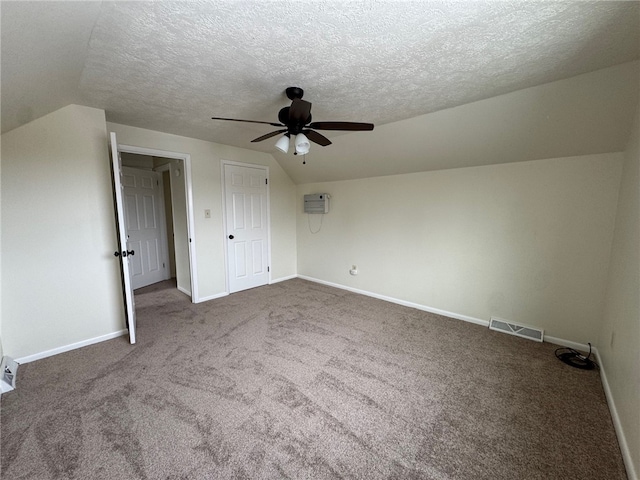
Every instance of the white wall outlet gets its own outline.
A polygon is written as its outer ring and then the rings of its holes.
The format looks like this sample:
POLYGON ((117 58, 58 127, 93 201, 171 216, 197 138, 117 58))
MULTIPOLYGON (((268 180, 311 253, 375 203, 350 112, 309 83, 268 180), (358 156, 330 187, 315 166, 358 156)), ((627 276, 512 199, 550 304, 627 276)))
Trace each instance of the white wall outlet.
POLYGON ((350 268, 349 273, 353 276, 354 276, 358 274, 358 270, 356 265, 352 265, 351 270, 350 268))

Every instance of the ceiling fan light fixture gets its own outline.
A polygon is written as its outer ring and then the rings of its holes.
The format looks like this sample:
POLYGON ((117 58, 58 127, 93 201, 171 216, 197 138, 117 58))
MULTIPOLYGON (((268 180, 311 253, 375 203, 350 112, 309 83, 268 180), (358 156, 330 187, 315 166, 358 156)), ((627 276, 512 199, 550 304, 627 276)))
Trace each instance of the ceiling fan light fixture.
POLYGON ((303 155, 308 153, 310 149, 310 143, 306 136, 302 133, 298 133, 295 138, 295 148, 297 154, 303 154, 303 155))
POLYGON ((288 151, 290 142, 289 135, 290 134, 286 133, 276 142, 275 147, 282 152, 286 154, 288 151))

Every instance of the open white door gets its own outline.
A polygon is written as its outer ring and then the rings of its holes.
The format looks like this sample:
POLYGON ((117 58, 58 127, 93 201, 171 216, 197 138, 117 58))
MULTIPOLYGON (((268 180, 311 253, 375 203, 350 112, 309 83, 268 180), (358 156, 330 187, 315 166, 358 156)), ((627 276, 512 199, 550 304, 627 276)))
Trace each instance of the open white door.
POLYGON ((127 243, 121 175, 122 169, 119 151, 115 132, 110 133, 112 168, 116 218, 116 222, 118 241, 118 249, 113 254, 120 259, 124 301, 125 316, 129 333, 130 343, 135 345, 136 339, 136 328, 135 307, 134 298, 129 268, 129 256, 136 253, 132 250, 127 252, 127 243))

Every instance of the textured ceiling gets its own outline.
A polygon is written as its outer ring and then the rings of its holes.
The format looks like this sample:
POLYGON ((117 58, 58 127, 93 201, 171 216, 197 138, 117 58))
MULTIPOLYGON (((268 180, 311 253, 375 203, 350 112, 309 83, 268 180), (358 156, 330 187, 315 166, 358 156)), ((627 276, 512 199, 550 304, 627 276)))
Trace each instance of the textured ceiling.
MULTIPOLYGON (((218 1, 201 2, 2 2, 2 114, 3 132, 70 101, 104 109, 109 121, 274 153, 273 141, 250 144, 250 140, 272 130, 272 126, 213 121, 211 115, 276 122, 278 109, 288 104, 283 90, 289 86, 301 86, 312 104, 313 121, 371 121, 375 127, 638 59, 639 47, 639 2, 514 2, 282 1, 218 1)), ((329 132, 331 140, 344 134, 329 132)))

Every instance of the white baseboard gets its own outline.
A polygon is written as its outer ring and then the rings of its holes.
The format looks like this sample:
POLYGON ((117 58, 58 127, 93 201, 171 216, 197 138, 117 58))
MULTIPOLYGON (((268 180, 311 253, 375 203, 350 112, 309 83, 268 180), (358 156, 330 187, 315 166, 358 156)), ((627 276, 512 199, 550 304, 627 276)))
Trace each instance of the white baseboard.
POLYGON ((281 277, 277 279, 273 280, 271 280, 269 284, 273 284, 278 283, 296 278, 298 278, 298 275, 296 274, 292 275, 290 275, 285 277, 281 277))
POLYGON ((183 287, 179 286, 176 287, 176 288, 183 293, 189 296, 190 297, 192 296, 191 291, 183 287))
POLYGON ((321 280, 315 278, 302 275, 297 275, 298 278, 333 287, 375 298, 393 303, 444 316, 469 322, 487 327, 489 326, 489 321, 439 309, 387 296, 334 283, 321 280))
POLYGON ((18 364, 24 364, 28 363, 62 353, 90 345, 98 343, 128 334, 128 330, 124 329, 119 331, 97 337, 92 338, 71 344, 59 347, 50 350, 15 359, 18 364))
MULTIPOLYGON (((589 352, 589 345, 566 340, 556 337, 549 336, 545 336, 544 339, 545 342, 560 346, 572 348, 579 351, 584 352, 589 352)), ((592 350, 595 354, 596 349, 592 346, 592 350)))
MULTIPOLYGON (((427 306, 382 295, 326 281, 303 275, 297 275, 298 278, 341 289, 383 300, 424 311, 488 327, 489 321, 432 307, 427 306)), ((589 347, 586 345, 550 336, 544 336, 544 342, 570 347, 582 351, 588 351, 589 347)), ((595 353, 595 347, 592 347, 592 348, 595 353)))
POLYGON ((201 303, 207 301, 213 300, 215 299, 224 297, 229 295, 229 293, 228 292, 225 292, 217 294, 205 297, 201 297, 195 301, 193 302, 196 303, 201 303))
POLYGON ((0 394, 9 392, 15 389, 10 385, 2 380, 0 380, 0 394))
MULTIPOLYGON (((210 296, 204 297, 199 298, 195 303, 199 303, 216 299, 224 297, 229 295, 229 292, 221 292, 223 293, 215 294, 210 296)), ((297 278, 299 276, 294 274, 286 277, 282 277, 275 280, 270 281, 269 285, 297 278)))
POLYGON ((629 448, 620 418, 618 414, 614 399, 607 379, 605 366, 603 364, 599 351, 594 346, 593 350, 597 361, 600 367, 600 375, 605 395, 611 415, 614 427, 618 440, 627 474, 628 480, 638 480, 638 473, 635 469, 632 456, 629 448))

